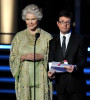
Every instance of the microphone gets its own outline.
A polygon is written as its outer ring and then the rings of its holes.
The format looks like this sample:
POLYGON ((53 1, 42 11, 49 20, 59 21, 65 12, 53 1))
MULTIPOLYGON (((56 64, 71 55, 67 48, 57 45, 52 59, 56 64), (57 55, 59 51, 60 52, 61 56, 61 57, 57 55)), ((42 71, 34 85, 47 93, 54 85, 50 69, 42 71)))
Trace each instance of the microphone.
POLYGON ((34 100, 36 100, 35 96, 36 92, 35 90, 36 78, 35 79, 36 76, 35 69, 36 71, 35 67, 36 69, 35 62, 36 62, 35 57, 36 46, 36 42, 40 35, 40 33, 36 33, 35 37, 36 39, 35 38, 34 50, 34 100))
POLYGON ((39 38, 40 34, 41 33, 36 33, 35 38, 36 36, 36 40, 39 38))

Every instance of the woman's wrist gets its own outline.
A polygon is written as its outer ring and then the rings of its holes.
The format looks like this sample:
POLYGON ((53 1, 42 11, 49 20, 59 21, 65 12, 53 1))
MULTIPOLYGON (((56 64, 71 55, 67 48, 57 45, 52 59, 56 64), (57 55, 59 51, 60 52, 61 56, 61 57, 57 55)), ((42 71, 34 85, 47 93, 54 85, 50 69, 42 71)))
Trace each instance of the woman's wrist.
POLYGON ((21 62, 25 60, 25 55, 22 55, 21 58, 21 62))
POLYGON ((41 55, 41 60, 44 60, 44 55, 41 55))

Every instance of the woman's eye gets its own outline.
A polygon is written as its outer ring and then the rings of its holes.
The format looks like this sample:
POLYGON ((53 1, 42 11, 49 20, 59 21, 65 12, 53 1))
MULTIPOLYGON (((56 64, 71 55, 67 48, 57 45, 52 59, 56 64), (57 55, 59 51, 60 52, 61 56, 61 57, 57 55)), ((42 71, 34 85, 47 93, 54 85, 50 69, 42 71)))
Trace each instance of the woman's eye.
POLYGON ((25 19, 28 20, 30 19, 25 19))

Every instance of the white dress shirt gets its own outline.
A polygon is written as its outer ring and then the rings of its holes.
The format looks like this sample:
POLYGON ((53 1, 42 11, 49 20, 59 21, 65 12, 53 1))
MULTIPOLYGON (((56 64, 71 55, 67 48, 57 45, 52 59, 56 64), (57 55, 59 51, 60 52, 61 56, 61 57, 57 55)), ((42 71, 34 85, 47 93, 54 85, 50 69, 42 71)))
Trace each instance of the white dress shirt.
POLYGON ((71 34, 71 32, 70 32, 66 34, 62 34, 60 31, 60 38, 61 46, 62 48, 63 36, 67 37, 66 38, 66 42, 65 40, 66 48, 67 49, 68 44, 71 34))

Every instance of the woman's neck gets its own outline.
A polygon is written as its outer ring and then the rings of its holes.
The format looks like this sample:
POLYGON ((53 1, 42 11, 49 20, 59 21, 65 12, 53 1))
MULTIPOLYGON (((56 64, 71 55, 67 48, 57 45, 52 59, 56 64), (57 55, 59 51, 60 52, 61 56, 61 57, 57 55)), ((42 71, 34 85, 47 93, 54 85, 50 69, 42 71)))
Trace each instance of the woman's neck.
POLYGON ((35 35, 37 33, 37 29, 33 30, 30 30, 28 27, 28 32, 33 35, 35 35))

